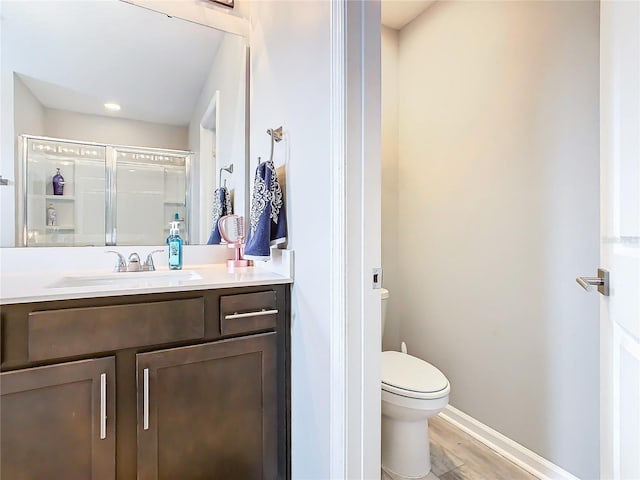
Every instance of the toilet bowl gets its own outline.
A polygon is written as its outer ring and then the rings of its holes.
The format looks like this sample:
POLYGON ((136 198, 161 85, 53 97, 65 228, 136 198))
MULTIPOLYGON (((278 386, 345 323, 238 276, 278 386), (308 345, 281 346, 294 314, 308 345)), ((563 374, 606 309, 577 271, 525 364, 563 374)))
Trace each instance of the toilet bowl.
MULTIPOLYGON (((381 353, 381 396, 382 402, 381 439, 382 469, 397 478, 415 479, 427 476, 431 469, 428 432, 428 418, 442 411, 448 403, 450 388, 447 378, 434 366, 418 358, 402 352, 388 351, 381 353)), ((385 321, 387 290, 381 292, 383 304, 383 329, 385 321)))

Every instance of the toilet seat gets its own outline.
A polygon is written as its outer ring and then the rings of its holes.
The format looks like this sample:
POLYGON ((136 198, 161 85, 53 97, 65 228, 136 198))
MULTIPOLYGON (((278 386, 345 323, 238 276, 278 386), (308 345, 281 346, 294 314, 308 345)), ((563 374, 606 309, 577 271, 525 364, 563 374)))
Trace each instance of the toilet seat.
POLYGON ((381 369, 382 389, 388 392, 407 397, 419 399, 435 399, 448 395, 450 388, 447 378, 434 366, 416 357, 395 351, 382 352, 381 369))

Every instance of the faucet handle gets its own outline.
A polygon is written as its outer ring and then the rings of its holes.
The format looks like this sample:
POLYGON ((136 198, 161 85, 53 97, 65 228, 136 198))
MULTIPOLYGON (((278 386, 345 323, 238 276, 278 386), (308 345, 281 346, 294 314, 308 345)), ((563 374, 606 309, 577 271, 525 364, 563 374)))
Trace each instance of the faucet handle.
POLYGON ((142 271, 141 264, 139 255, 135 252, 130 254, 128 258, 127 271, 132 272, 142 271))
POLYGON ((142 269, 145 271, 155 271, 155 266, 153 260, 153 254, 162 252, 165 250, 159 249, 150 252, 147 256, 145 261, 142 265, 142 269))
POLYGON ((116 251, 105 251, 105 253, 111 253, 116 254, 118 258, 117 257, 116 263, 113 270, 115 272, 126 272, 127 270, 127 266, 126 261, 123 255, 120 253, 116 251))

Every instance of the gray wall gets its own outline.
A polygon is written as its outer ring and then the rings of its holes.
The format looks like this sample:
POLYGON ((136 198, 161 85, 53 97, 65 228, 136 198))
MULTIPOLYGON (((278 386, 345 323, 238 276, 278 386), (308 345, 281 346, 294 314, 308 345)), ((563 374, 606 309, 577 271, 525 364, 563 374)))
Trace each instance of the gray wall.
MULTIPOLYGON (((382 200, 381 204, 382 210, 381 228, 383 233, 381 253, 384 271, 383 280, 383 286, 392 292, 399 283, 398 258, 398 137, 397 72, 398 32, 393 29, 383 26, 381 43, 382 49, 382 77, 381 81, 382 95, 382 180, 381 188, 382 200)), ((399 329, 400 318, 398 296, 392 295, 388 300, 386 325, 383 334, 383 350, 399 350, 400 346, 399 329)))
POLYGON ((0 247, 15 247, 16 204, 15 199, 15 176, 14 169, 16 164, 15 159, 18 155, 18 142, 16 136, 22 134, 43 135, 45 127, 45 109, 19 77, 12 72, 4 72, 0 84, 2 88, 2 104, 1 136, 0 175, 10 180, 9 185, 0 187, 0 247), (21 106, 19 108, 13 109, 13 104, 21 106))
POLYGON ((45 135, 53 137, 74 140, 134 146, 188 150, 188 128, 184 126, 175 126, 121 118, 80 113, 70 111, 46 108, 45 113, 45 135))
POLYGON ((14 74, 13 78, 14 84, 14 105, 19 106, 14 111, 13 125, 16 136, 24 134, 37 135, 45 135, 45 109, 27 86, 23 82, 20 77, 14 74))
MULTIPOLYGON (((576 275, 595 271, 598 263, 599 113, 599 4, 594 2, 446 2, 438 2, 399 33, 398 61, 398 236, 398 276, 390 286, 399 337, 407 341, 410 352, 439 366, 452 382, 451 404, 581 478, 596 479, 599 471, 598 296, 585 294, 574 282, 576 275)), ((396 242, 393 231, 384 231, 384 242, 396 242)), ((395 207, 387 205, 384 210, 388 216, 395 207)))

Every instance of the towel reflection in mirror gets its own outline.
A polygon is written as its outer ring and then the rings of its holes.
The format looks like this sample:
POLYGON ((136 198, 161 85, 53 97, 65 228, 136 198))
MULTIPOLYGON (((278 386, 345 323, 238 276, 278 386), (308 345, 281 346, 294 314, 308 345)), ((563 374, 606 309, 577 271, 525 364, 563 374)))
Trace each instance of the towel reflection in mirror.
POLYGON ((219 219, 226 215, 229 215, 233 213, 231 203, 230 193, 225 185, 215 189, 214 193, 213 212, 213 226, 212 231, 207 243, 208 245, 220 244, 222 240, 218 224, 219 219))

